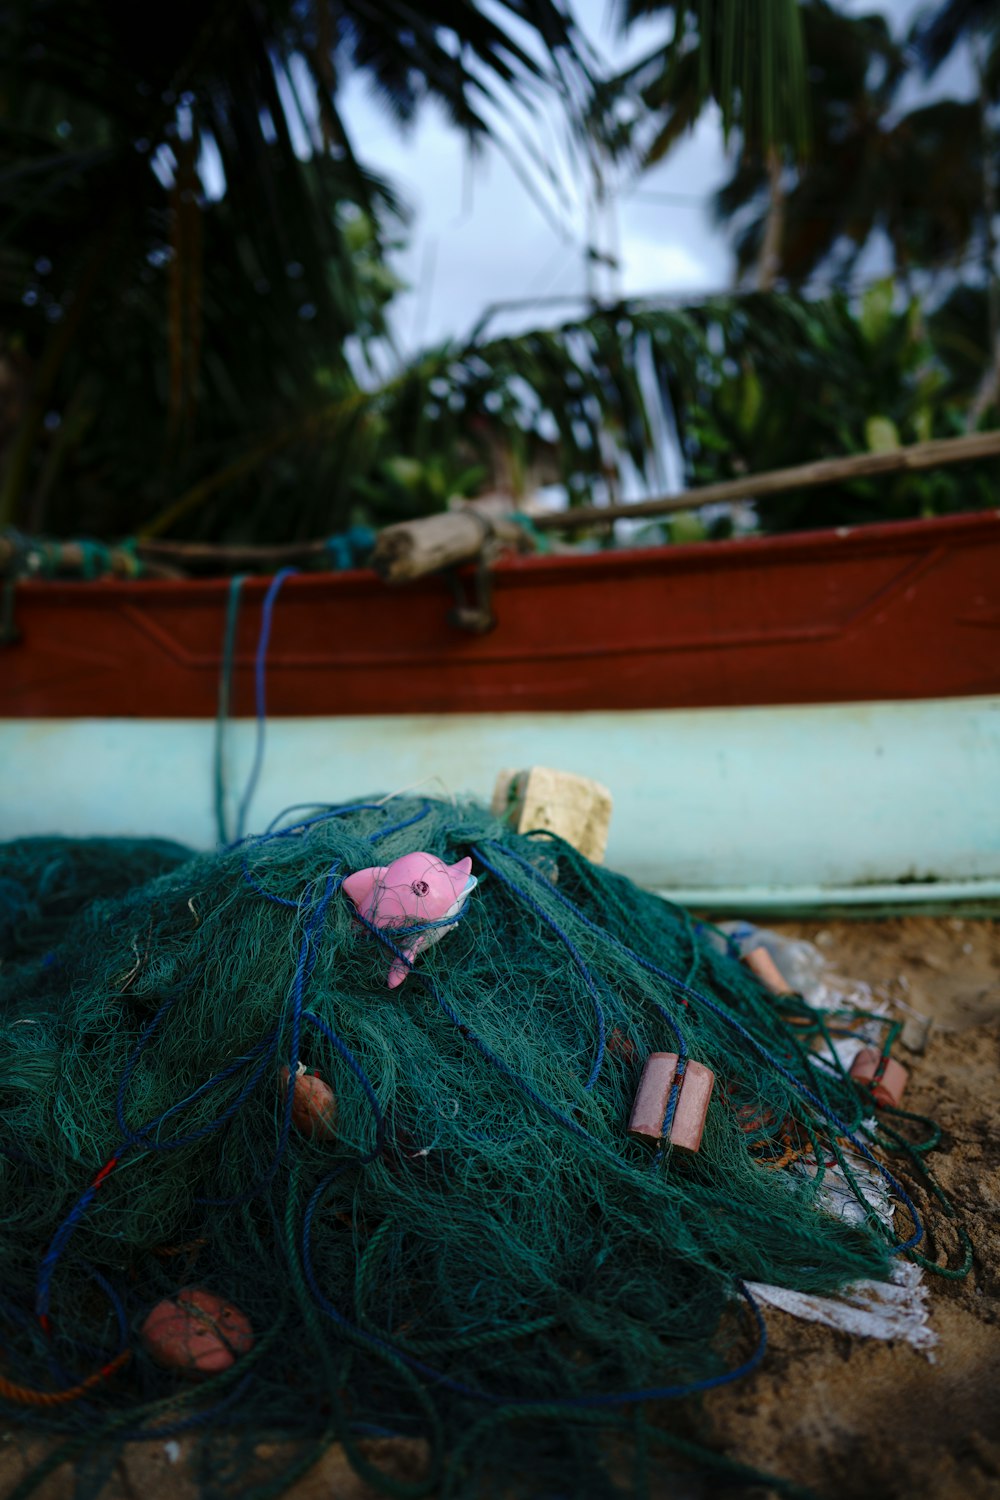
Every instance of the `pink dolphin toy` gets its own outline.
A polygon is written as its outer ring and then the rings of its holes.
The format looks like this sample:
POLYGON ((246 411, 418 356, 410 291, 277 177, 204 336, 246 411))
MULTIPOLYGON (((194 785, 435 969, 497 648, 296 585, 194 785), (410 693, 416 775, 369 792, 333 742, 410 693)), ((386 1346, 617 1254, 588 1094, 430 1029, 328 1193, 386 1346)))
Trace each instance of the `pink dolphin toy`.
MULTIPOLYGON (((363 917, 380 929, 412 928, 424 923, 443 922, 460 916, 477 881, 471 874, 471 859, 467 857, 450 866, 427 852, 414 852, 398 859, 386 867, 371 867, 354 873, 345 880, 342 889, 363 917)), ((408 946, 402 949, 410 964, 394 958, 388 973, 388 988, 394 988, 403 982, 419 950, 435 943, 458 923, 454 922, 449 926, 436 926, 412 935, 408 946)))

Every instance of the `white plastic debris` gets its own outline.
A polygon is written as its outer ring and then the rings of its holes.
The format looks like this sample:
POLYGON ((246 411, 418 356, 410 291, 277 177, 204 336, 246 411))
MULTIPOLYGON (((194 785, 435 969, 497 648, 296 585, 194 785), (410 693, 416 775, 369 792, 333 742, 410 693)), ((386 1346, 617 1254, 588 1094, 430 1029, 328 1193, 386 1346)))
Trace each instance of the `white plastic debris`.
MULTIPOLYGON (((840 1166, 834 1165, 825 1168, 815 1202, 817 1208, 849 1224, 863 1224, 867 1215, 840 1166)), ((851 1170, 858 1187, 866 1202, 883 1224, 888 1225, 895 1210, 887 1185, 880 1173, 870 1167, 860 1155, 852 1152, 851 1170)), ((805 1161, 799 1161, 790 1168, 790 1178, 799 1177, 814 1178, 817 1174, 816 1166, 805 1161)))
MULTIPOLYGON (((863 1280, 844 1288, 836 1297, 823 1297, 760 1283, 747 1283, 754 1298, 800 1318, 862 1337, 905 1341, 932 1359, 937 1336, 929 1326, 929 1295, 920 1266, 900 1261, 895 1264, 890 1282, 863 1280)), ((827 1166, 816 1199, 816 1208, 853 1225, 863 1223, 865 1214, 839 1165, 827 1166)), ((852 1173, 866 1201, 884 1225, 890 1223, 896 1207, 883 1177, 856 1152, 850 1152, 852 1173)), ((817 1168, 801 1160, 792 1167, 789 1179, 815 1177, 817 1168)))
POLYGON ((807 941, 788 939, 768 929, 761 929, 746 920, 732 920, 717 924, 739 951, 741 958, 756 947, 764 947, 793 991, 801 995, 812 1004, 818 1003, 812 998, 822 987, 826 960, 817 948, 807 941))
POLYGON ((938 1337, 929 1325, 928 1291, 920 1268, 912 1263, 900 1262, 896 1268, 891 1282, 861 1281, 848 1287, 836 1298, 826 1298, 759 1283, 747 1283, 755 1299, 797 1317, 855 1335, 890 1341, 903 1341, 927 1355, 931 1362, 938 1337))
MULTIPOLYGON (((905 1001, 874 993, 869 984, 837 975, 818 946, 803 940, 792 940, 743 920, 717 924, 742 957, 756 947, 765 947, 788 984, 818 1011, 862 1011, 872 1020, 853 1018, 850 1035, 836 1038, 814 1054, 813 1065, 827 1072, 848 1071, 860 1049, 880 1044, 885 1020, 895 1008, 920 1022, 925 1021, 905 1001)), ((823 1297, 760 1283, 747 1283, 751 1294, 759 1301, 797 1317, 858 1336, 906 1342, 932 1360, 938 1337, 929 1325, 929 1295, 920 1266, 899 1261, 889 1282, 863 1280, 843 1289, 837 1297, 823 1297)), ((839 1165, 828 1165, 814 1201, 817 1209, 851 1224, 862 1224, 867 1215, 839 1165)), ((896 1208, 884 1179, 858 1152, 849 1151, 852 1173, 865 1201, 885 1225, 890 1223, 896 1208)), ((817 1167, 800 1160, 791 1167, 788 1179, 817 1176, 817 1167)), ((832 945, 832 934, 821 932, 816 939, 824 948, 832 945)), ((721 949, 725 940, 713 934, 709 939, 721 949)), ((902 974, 897 983, 904 992, 908 987, 902 974)), ((918 1044, 926 1041, 926 1031, 917 1040, 918 1044)))
MULTIPOLYGON (((876 998, 868 984, 835 973, 819 947, 805 940, 787 938, 768 929, 761 929, 744 919, 719 922, 718 931, 726 936, 742 957, 756 947, 764 947, 792 989, 818 1010, 834 1011, 853 1007, 881 1017, 889 1013, 888 1004, 876 998)), ((720 949, 725 946, 724 939, 709 932, 709 940, 720 949)))
POLYGON ((900 1038, 901 1044, 909 1051, 916 1054, 921 1054, 925 1051, 931 1026, 930 1018, 919 1014, 908 1007, 899 1007, 908 1010, 900 1038))

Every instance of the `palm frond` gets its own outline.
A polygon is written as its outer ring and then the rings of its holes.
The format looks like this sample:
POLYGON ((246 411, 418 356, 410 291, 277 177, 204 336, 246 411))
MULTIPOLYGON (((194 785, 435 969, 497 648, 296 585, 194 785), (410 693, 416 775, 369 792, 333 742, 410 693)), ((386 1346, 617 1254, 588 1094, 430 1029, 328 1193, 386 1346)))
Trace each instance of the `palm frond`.
POLYGON ((644 104, 655 113, 640 128, 647 143, 639 155, 648 162, 659 160, 684 130, 690 127, 709 99, 719 106, 726 135, 737 129, 746 147, 764 152, 772 145, 790 146, 799 154, 808 144, 806 54, 799 0, 767 0, 767 4, 746 4, 741 0, 619 0, 619 16, 624 28, 639 20, 661 15, 670 28, 662 46, 650 53, 641 68, 619 78, 619 87, 639 81, 644 104))
POLYGON ((544 96, 559 98, 576 130, 590 86, 592 60, 572 18, 556 0, 508 0, 488 13, 467 0, 441 0, 428 11, 397 0, 375 6, 370 0, 246 0, 206 6, 193 0, 140 13, 125 0, 0 0, 0 326, 23 358, 31 395, 0 479, 0 519, 66 524, 66 508, 82 511, 70 528, 119 529, 124 513, 145 514, 188 488, 221 460, 235 462, 250 435, 295 425, 325 375, 348 380, 347 341, 383 337, 391 279, 370 274, 403 211, 386 184, 362 165, 339 111, 337 85, 344 69, 362 68, 403 119, 425 98, 436 97, 471 140, 487 137, 491 108, 515 95, 532 107, 544 96), (85 389, 90 417, 58 440, 61 474, 87 473, 87 482, 65 502, 46 479, 59 425, 85 389), (374 254, 360 257, 353 228, 361 215, 374 254))
MULTIPOLYGON (((809 0, 801 9, 810 61, 811 131, 817 148, 788 171, 783 187, 780 274, 787 284, 800 284, 821 270, 827 280, 847 280, 874 233, 885 233, 903 276, 914 268, 940 269, 957 263, 984 235, 982 137, 975 104, 945 99, 901 113, 898 93, 907 73, 907 53, 893 39, 883 16, 848 17, 823 0, 809 0)), ((746 277, 757 263, 770 207, 763 156, 745 153, 715 200, 716 219, 735 225, 734 241, 740 274, 746 277)))
POLYGON ((989 61, 988 73, 994 92, 1000 85, 1000 15, 993 0, 944 0, 928 14, 919 17, 913 29, 912 40, 928 77, 933 75, 961 42, 971 37, 979 37, 984 40, 989 61))

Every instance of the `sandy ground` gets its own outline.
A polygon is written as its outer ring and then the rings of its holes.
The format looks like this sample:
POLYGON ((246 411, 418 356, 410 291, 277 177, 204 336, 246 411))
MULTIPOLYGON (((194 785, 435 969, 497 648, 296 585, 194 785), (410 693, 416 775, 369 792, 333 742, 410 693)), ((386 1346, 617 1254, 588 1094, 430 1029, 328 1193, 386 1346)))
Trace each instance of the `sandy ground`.
MULTIPOLYGON (((715 1395, 706 1405, 705 1435, 733 1457, 806 1484, 824 1499, 985 1500, 1000 1496, 1000 922, 910 918, 897 921, 776 924, 776 931, 817 941, 840 972, 882 987, 934 1020, 923 1056, 899 1052, 911 1072, 904 1106, 937 1119, 945 1135, 931 1160, 935 1173, 966 1226, 975 1247, 974 1269, 961 1283, 931 1277, 931 1325, 939 1337, 934 1362, 906 1345, 863 1340, 769 1311, 770 1354, 753 1380, 715 1395)), ((938 1237, 941 1251, 955 1247, 946 1231, 938 1237)))
MULTIPOLYGON (((963 1282, 932 1279, 931 1325, 940 1338, 932 1361, 909 1346, 858 1339, 769 1310, 770 1354, 757 1376, 707 1399, 693 1434, 739 1460, 809 1487, 820 1500, 1000 1500, 1000 922, 909 918, 891 921, 775 924, 782 933, 816 941, 838 972, 866 982, 934 1019, 923 1055, 899 1053, 911 1071, 906 1107, 936 1118, 946 1132, 933 1168, 973 1238, 976 1254, 973 1270, 963 1282)), ((128 1447, 110 1472, 101 1500, 195 1500, 196 1490, 185 1474, 184 1454, 171 1444, 128 1447)), ((286 1500, 365 1500, 376 1493, 359 1480, 336 1448, 287 1492, 286 1500)), ((30 1461, 45 1452, 41 1441, 25 1448, 24 1435, 0 1434, 0 1500, 7 1500, 30 1461)), ((366 1445, 368 1459, 400 1480, 413 1480, 422 1465, 419 1444, 383 1441, 366 1445)), ((67 1466, 43 1481, 37 1500, 69 1500, 79 1491, 67 1466)), ((946 1228, 937 1239, 941 1253, 955 1248, 946 1228)), ((697 1484, 682 1497, 672 1485, 662 1493, 681 1500, 699 1491, 697 1484)))

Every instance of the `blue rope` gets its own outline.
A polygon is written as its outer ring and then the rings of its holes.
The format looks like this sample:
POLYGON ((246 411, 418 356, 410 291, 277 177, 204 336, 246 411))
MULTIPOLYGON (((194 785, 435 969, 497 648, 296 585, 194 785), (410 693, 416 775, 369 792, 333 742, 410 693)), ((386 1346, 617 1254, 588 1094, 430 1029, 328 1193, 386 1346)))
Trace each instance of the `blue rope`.
POLYGON ((378 811, 383 809, 384 804, 379 802, 360 802, 348 804, 332 804, 326 806, 312 817, 298 821, 283 828, 276 828, 277 822, 289 813, 306 806, 313 806, 317 804, 294 804, 278 813, 263 834, 247 836, 244 842, 251 845, 263 844, 272 840, 296 836, 305 832, 312 827, 349 814, 362 811, 378 811))
POLYGON ((385 1119, 373 1086, 370 1080, 353 1053, 336 1033, 319 1017, 311 1011, 305 1011, 303 1018, 323 1035, 332 1045, 354 1074, 361 1086, 371 1107, 376 1123, 376 1142, 374 1150, 367 1155, 358 1158, 362 1165, 375 1160, 384 1147, 385 1129, 385 1119))
MULTIPOLYGON (((598 1081, 605 1056, 606 1040, 606 1028, 604 1011, 593 977, 582 956, 569 937, 552 917, 527 892, 521 892, 522 899, 555 934, 565 948, 583 980, 592 1000, 598 1029, 598 1044, 596 1057, 584 1087, 589 1092, 598 1081)), ((475 851, 484 867, 501 879, 500 872, 481 856, 480 851, 475 851)))
POLYGON ((431 802, 427 799, 415 814, 406 819, 369 835, 369 842, 374 843, 394 833, 414 825, 425 817, 431 810, 431 802))
POLYGON ((252 1093, 273 1059, 278 1032, 272 1031, 251 1053, 235 1061, 201 1085, 183 1100, 172 1105, 146 1127, 146 1131, 157 1129, 172 1115, 185 1109, 197 1099, 239 1072, 258 1054, 264 1054, 239 1093, 224 1111, 198 1130, 165 1142, 149 1140, 146 1134, 134 1136, 136 1143, 141 1143, 146 1149, 164 1152, 183 1148, 207 1137, 223 1127, 242 1106, 252 1093))
POLYGON ((687 1057, 680 1056, 669 1094, 667 1107, 661 1133, 665 1141, 669 1142, 672 1127, 675 1116, 682 1083, 687 1067, 687 1057))
MULTIPOLYGON (((593 1072, 587 1086, 588 1090, 597 1081, 605 1052, 604 1020, 590 974, 573 943, 558 925, 530 895, 486 860, 481 851, 474 847, 473 852, 483 865, 545 921, 564 944, 584 978, 594 999, 599 1021, 599 1049, 593 1072)), ((653 1000, 654 1007, 671 1028, 676 1039, 679 1061, 670 1089, 662 1130, 663 1137, 668 1142, 679 1099, 680 1089, 687 1066, 687 1045, 683 1034, 667 1010, 658 1002, 653 1000)), ((537 876, 538 870, 524 861, 537 876)), ((511 852, 501 845, 505 853, 511 852)))
MULTIPOLYGON (((212 1407, 164 1426, 126 1430, 122 1435, 124 1441, 142 1441, 166 1439, 195 1428, 210 1425, 214 1427, 219 1421, 219 1417, 249 1393, 254 1379, 251 1371, 235 1384, 233 1388, 212 1407)), ((241 1418, 241 1425, 246 1418, 241 1418)))
POLYGON ((681 1399, 732 1383, 757 1369, 765 1356, 767 1345, 766 1325, 757 1303, 742 1280, 735 1285, 750 1308, 756 1324, 758 1339, 755 1350, 748 1360, 732 1370, 694 1382, 558 1400, 539 1398, 528 1400, 497 1395, 453 1379, 386 1339, 363 1329, 345 1316, 330 1302, 319 1286, 311 1256, 311 1227, 319 1204, 332 1182, 347 1169, 342 1166, 321 1181, 311 1196, 304 1215, 301 1246, 303 1273, 319 1309, 353 1338, 409 1366, 437 1385, 470 1399, 495 1406, 515 1406, 526 1409, 554 1409, 575 1410, 617 1406, 653 1400, 681 1399))
MULTIPOLYGON (((257 847, 273 840, 304 834, 312 827, 338 817, 359 811, 372 810, 379 811, 385 806, 381 803, 359 803, 328 808, 315 816, 281 829, 275 829, 274 823, 287 813, 307 804, 294 805, 278 814, 264 834, 246 837, 242 842, 249 847, 257 847)), ((276 905, 297 911, 301 903, 277 895, 266 890, 251 874, 245 852, 242 861, 242 872, 245 880, 257 894, 276 905)), ((368 841, 374 843, 419 821, 431 811, 431 803, 426 800, 416 814, 402 821, 368 835, 368 841)))
POLYGON ((255 660, 255 683, 256 737, 253 763, 238 810, 236 828, 236 842, 242 841, 250 805, 257 786, 263 763, 266 726, 266 670, 275 601, 285 581, 298 570, 286 568, 279 571, 270 582, 262 605, 261 622, 255 660))
MULTIPOLYGON (((252 1188, 237 1198, 199 1198, 198 1203, 216 1206, 234 1206, 248 1202, 257 1197, 274 1178, 286 1152, 291 1132, 291 1120, 294 1092, 294 1083, 300 1059, 300 1045, 305 991, 318 959, 318 951, 314 941, 315 935, 324 920, 331 901, 342 884, 342 877, 338 876, 339 865, 333 864, 327 873, 324 890, 303 930, 291 991, 291 1037, 288 1086, 285 1095, 279 1138, 275 1153, 267 1169, 252 1188)), ((303 892, 300 905, 304 911, 312 895, 313 887, 310 883, 303 892)))
POLYGON ((494 1067, 542 1110, 553 1117, 568 1130, 596 1149, 609 1156, 618 1166, 628 1166, 625 1162, 570 1116, 548 1101, 530 1084, 513 1071, 462 1019, 458 1012, 443 998, 430 977, 424 971, 417 971, 413 976, 427 988, 443 1012, 464 1038, 494 1067))
POLYGON ((287 909, 299 910, 299 902, 279 896, 269 891, 257 881, 250 871, 245 856, 242 861, 242 872, 244 879, 254 892, 271 903, 287 909))
POLYGON ((277 813, 265 830, 263 834, 249 837, 247 842, 263 843, 273 838, 294 836, 315 825, 352 812, 367 810, 376 810, 383 804, 377 803, 334 804, 311 803, 291 804, 277 813), (282 829, 277 826, 282 819, 290 814, 306 808, 318 809, 311 818, 300 820, 282 829))
MULTIPOLYGON (((167 999, 143 1030, 125 1065, 116 1098, 116 1115, 123 1137, 110 1159, 117 1164, 126 1151, 140 1145, 144 1150, 171 1151, 190 1145, 221 1129, 240 1109, 271 1064, 277 1044, 278 1031, 274 1030, 246 1056, 235 1060, 182 1101, 171 1106, 136 1132, 128 1126, 124 1116, 124 1095, 141 1056, 164 1017, 178 1000, 176 995, 167 999), (221 1113, 196 1131, 165 1141, 153 1141, 150 1136, 170 1115, 182 1109, 248 1065, 260 1053, 260 1060, 238 1094, 221 1113)), ((257 1185, 238 1199, 198 1199, 199 1203, 230 1206, 254 1198, 275 1174, 286 1149, 291 1127, 292 1085, 299 1059, 299 1048, 304 989, 314 967, 313 938, 340 883, 335 865, 328 873, 324 892, 304 928, 291 994, 292 1060, 281 1129, 275 1157, 257 1185)), ((39 1317, 47 1316, 51 1295, 51 1281, 67 1244, 89 1208, 103 1179, 100 1175, 81 1194, 55 1232, 41 1262, 36 1287, 36 1310, 39 1317)), ((313 889, 308 885, 300 901, 305 909, 313 889)))
MULTIPOLYGON (((546 881, 547 888, 586 928, 593 930, 643 968, 666 981, 720 1018, 746 1042, 802 1096, 807 1099, 836 1130, 876 1169, 883 1179, 897 1194, 911 1215, 915 1226, 913 1235, 906 1241, 894 1241, 890 1247, 893 1254, 900 1254, 916 1246, 924 1236, 922 1222, 915 1206, 902 1185, 874 1154, 829 1107, 824 1101, 770 1053, 756 1037, 723 1007, 642 956, 605 929, 592 921, 561 892, 546 881)), ((490 845, 499 849, 536 879, 545 879, 530 863, 496 840, 489 840, 490 845)))
POLYGON ((180 997, 175 995, 168 998, 142 1031, 125 1064, 116 1097, 116 1119, 123 1138, 116 1156, 127 1147, 138 1146, 150 1151, 169 1151, 185 1146, 205 1137, 223 1125, 252 1092, 274 1052, 278 1031, 273 1031, 246 1055, 237 1059, 198 1087, 192 1094, 170 1106, 137 1131, 132 1129, 125 1120, 124 1103, 128 1086, 142 1055, 162 1020, 180 997), (234 1102, 219 1116, 194 1133, 165 1142, 150 1139, 150 1132, 157 1130, 168 1117, 183 1109, 252 1062, 263 1050, 269 1048, 269 1052, 234 1102))
MULTIPOLYGON (((460 910, 455 914, 437 919, 415 922, 411 925, 393 925, 391 929, 395 938, 403 939, 418 935, 439 928, 450 930, 460 922, 469 909, 468 899, 460 910)), ((386 929, 365 916, 355 908, 353 914, 355 920, 364 927, 398 960, 409 970, 413 970, 413 959, 388 936, 386 929)))
MULTIPOLYGON (((114 1312, 118 1328, 118 1346, 114 1357, 119 1357, 130 1345, 130 1332, 128 1318, 121 1298, 107 1279, 94 1267, 87 1262, 81 1262, 85 1272, 100 1288, 108 1299, 114 1312)), ((67 1369, 58 1359, 50 1341, 46 1340, 44 1352, 49 1369, 55 1379, 65 1390, 79 1384, 80 1376, 67 1369)), ((109 1358, 107 1351, 85 1344, 76 1346, 76 1353, 87 1358, 90 1363, 106 1363, 109 1358)), ((10 1308, 15 1314, 15 1320, 23 1327, 31 1327, 30 1320, 24 1319, 19 1309, 10 1308)), ((93 1410, 89 1403, 79 1401, 78 1410, 93 1410)))
POLYGON ((225 845, 229 841, 226 806, 225 735, 231 707, 232 680, 239 609, 242 586, 248 575, 238 573, 230 581, 228 594, 214 742, 214 803, 217 837, 220 844, 225 845))

